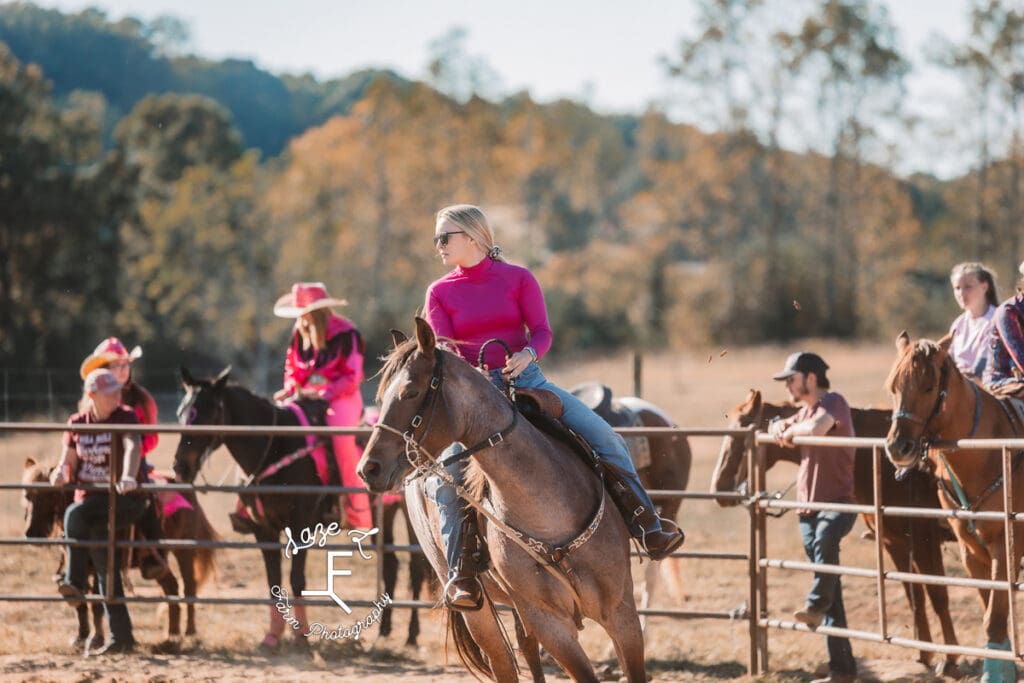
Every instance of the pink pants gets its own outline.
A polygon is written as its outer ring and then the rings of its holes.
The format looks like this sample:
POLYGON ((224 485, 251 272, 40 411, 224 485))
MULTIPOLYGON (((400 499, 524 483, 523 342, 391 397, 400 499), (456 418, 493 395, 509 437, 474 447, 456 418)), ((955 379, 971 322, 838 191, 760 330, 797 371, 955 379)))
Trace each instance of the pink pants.
MULTIPOLYGON (((335 455, 341 477, 342 487, 365 487, 357 473, 356 468, 362 453, 353 436, 332 436, 335 455)), ((357 393, 335 399, 327 410, 326 421, 329 426, 346 427, 353 427, 359 424, 363 408, 361 396, 357 393)), ((353 528, 369 529, 373 527, 371 510, 368 495, 364 493, 351 493, 343 495, 345 516, 349 526, 353 528)))

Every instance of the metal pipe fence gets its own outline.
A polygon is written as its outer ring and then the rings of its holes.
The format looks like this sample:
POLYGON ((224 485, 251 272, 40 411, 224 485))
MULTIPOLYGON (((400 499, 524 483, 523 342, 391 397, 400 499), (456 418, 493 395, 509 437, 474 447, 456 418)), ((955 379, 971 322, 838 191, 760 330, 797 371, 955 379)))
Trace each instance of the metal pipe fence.
MULTIPOLYGON (((199 425, 76 425, 72 428, 63 423, 35 423, 1 422, 0 432, 91 432, 183 434, 201 434, 223 436, 314 435, 369 435, 373 429, 360 427, 203 426, 199 425)), ((111 557, 117 548, 213 548, 283 550, 287 544, 250 541, 211 541, 189 540, 131 541, 117 539, 111 527, 106 540, 74 541, 53 539, 0 538, 0 546, 56 546, 107 547, 111 557)), ((141 491, 242 493, 268 495, 291 495, 335 493, 363 493, 366 489, 340 486, 225 485, 168 483, 164 484, 143 484, 138 487, 141 491)), ((695 610, 638 609, 641 615, 682 619, 747 620, 751 637, 749 670, 754 671, 757 667, 753 636, 757 629, 756 612, 752 609, 695 610)), ((222 605, 274 605, 278 599, 258 597, 232 597, 228 598, 165 596, 156 597, 130 596, 114 598, 86 596, 86 602, 207 604, 222 605)), ((647 436, 669 434, 689 436, 708 436, 741 435, 752 445, 753 432, 746 429, 692 429, 632 427, 615 429, 624 436, 647 436)), ((732 553, 686 550, 673 553, 673 557, 701 560, 719 560, 747 562, 749 576, 756 576, 756 559, 753 553, 732 553)), ((739 493, 709 493, 659 489, 649 491, 652 496, 660 498, 673 497, 703 500, 747 500, 747 496, 739 493)), ((385 552, 421 552, 419 545, 382 544, 382 535, 377 534, 376 551, 377 595, 383 590, 383 556, 385 552)), ((0 594, 0 601, 58 602, 65 600, 60 596, 0 594)), ((54 490, 60 487, 41 483, 0 482, 0 490, 54 490)), ((433 602, 392 600, 390 607, 402 609, 429 608, 436 606, 433 602)), ((337 604, 330 600, 293 597, 292 602, 297 605, 332 606, 337 604)), ((75 484, 74 488, 112 493, 114 481, 106 484, 75 484)), ((334 550, 355 550, 358 544, 327 543, 317 549, 334 550)), ((345 600, 350 606, 371 607, 376 603, 369 600, 345 600)), ((754 605, 756 584, 752 578, 749 589, 748 605, 754 605)), ((377 519, 382 519, 383 500, 377 497, 377 519)), ((749 505, 751 525, 758 507, 749 505)), ((635 548, 631 555, 639 556, 635 548)), ((115 565, 111 559, 108 568, 115 565)))
MULTIPOLYGON (((1014 522, 1024 522, 1024 512, 1012 511, 1011 450, 1024 450, 1024 439, 1002 440, 976 439, 957 442, 956 447, 967 449, 1002 449, 1004 480, 1004 513, 883 506, 880 495, 882 438, 796 437, 795 445, 871 447, 874 453, 875 505, 797 503, 773 498, 766 490, 763 451, 756 446, 772 443, 770 436, 747 429, 659 428, 636 427, 615 429, 624 436, 645 436, 670 433, 688 437, 741 436, 745 439, 751 494, 650 490, 651 496, 703 500, 736 500, 746 503, 749 511, 749 541, 747 554, 689 550, 673 553, 674 557, 704 560, 747 561, 749 585, 748 610, 744 613, 732 609, 713 611, 662 609, 642 609, 640 614, 680 619, 745 619, 749 625, 750 648, 748 670, 751 675, 768 670, 768 630, 812 631, 806 625, 768 616, 768 570, 821 572, 875 579, 878 596, 879 627, 877 632, 819 626, 814 633, 839 636, 932 652, 1011 660, 1023 659, 1014 608, 1010 610, 1011 652, 947 645, 894 636, 889 632, 885 596, 887 582, 916 583, 1009 591, 1011 597, 1024 588, 1012 575, 1005 581, 937 576, 885 570, 883 551, 885 517, 911 517, 1002 521, 1009 532, 1014 522), (768 558, 766 520, 770 510, 800 509, 837 510, 876 516, 876 567, 872 569, 768 558)), ((367 435, 371 428, 232 426, 205 426, 157 425, 76 425, 75 432, 102 432, 235 435, 367 435)), ((248 493, 283 495, 365 492, 363 488, 307 486, 242 486, 202 484, 141 485, 142 490, 248 493)), ((286 544, 237 541, 119 541, 112 532, 105 541, 80 541, 73 544, 88 547, 107 546, 111 555, 116 548, 153 547, 202 547, 244 549, 283 549, 286 544)), ((120 598, 88 597, 88 601, 233 605, 274 605, 274 598, 252 597, 131 597, 120 598)), ((375 542, 378 596, 382 589, 384 552, 419 552, 419 545, 384 544, 380 535, 375 542)), ((61 432, 69 429, 67 424, 2 422, 0 432, 61 432)), ((68 541, 57 539, 0 538, 0 546, 31 545, 69 545, 68 541)), ((58 596, 0 594, 0 601, 58 602, 64 599, 58 596)), ((0 490, 38 490, 55 488, 45 484, 0 483, 0 490)), ((434 607, 434 603, 423 601, 393 601, 390 606, 402 609, 434 607)), ((302 598, 296 604, 331 606, 333 601, 302 598)), ((358 545, 327 543, 321 548, 352 550, 358 545)), ((1007 532, 1006 557, 1013 557, 1014 539, 1007 532)), ((111 492, 113 483, 79 487, 111 492)), ((362 607, 374 606, 371 600, 352 600, 347 603, 362 607)), ((378 497, 378 516, 383 505, 378 497)))

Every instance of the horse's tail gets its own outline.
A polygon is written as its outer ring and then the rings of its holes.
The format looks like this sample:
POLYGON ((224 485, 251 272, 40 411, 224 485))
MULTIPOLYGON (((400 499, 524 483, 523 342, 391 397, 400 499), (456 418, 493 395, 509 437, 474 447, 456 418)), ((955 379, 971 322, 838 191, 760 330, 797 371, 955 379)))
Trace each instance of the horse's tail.
MULTIPOLYGON (((201 547, 196 550, 193 562, 197 592, 216 572, 215 548, 209 547, 201 547)), ((195 540, 212 541, 219 541, 220 537, 208 519, 193 492, 189 492, 185 494, 192 504, 194 508, 196 524, 195 540)))
POLYGON ((454 644, 457 655, 464 667, 476 678, 478 672, 489 680, 493 680, 494 676, 489 663, 470 632, 464 616, 461 612, 450 610, 444 610, 448 613, 447 633, 448 639, 454 644))

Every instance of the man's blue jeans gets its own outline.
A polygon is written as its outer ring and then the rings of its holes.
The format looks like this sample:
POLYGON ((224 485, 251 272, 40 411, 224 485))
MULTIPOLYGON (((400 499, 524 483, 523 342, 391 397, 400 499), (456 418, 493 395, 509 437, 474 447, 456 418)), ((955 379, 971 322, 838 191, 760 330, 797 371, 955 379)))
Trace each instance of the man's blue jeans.
MULTIPOLYGON (((856 514, 831 511, 820 511, 798 519, 806 556, 812 563, 839 565, 840 540, 851 531, 856 519, 856 514)), ((847 624, 839 574, 815 573, 806 601, 807 607, 826 613, 822 625, 846 628, 847 624)), ((826 640, 830 659, 829 668, 832 674, 856 675, 856 665, 849 639, 827 635, 826 640)))

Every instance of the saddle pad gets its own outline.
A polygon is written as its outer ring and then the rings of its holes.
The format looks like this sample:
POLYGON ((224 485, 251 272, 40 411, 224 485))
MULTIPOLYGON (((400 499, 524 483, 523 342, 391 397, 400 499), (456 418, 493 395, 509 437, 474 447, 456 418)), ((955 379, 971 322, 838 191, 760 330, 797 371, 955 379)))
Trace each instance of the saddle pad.
MULTIPOLYGON (((189 500, 184 497, 180 492, 170 491, 156 491, 155 496, 163 517, 166 518, 172 515, 176 512, 182 509, 195 509, 189 500)), ((150 473, 151 482, 158 484, 166 484, 170 481, 167 478, 155 473, 150 473)))
MULTIPOLYGON (((324 486, 330 485, 330 479, 327 458, 327 451, 324 443, 317 440, 313 435, 306 435, 307 446, 313 449, 309 455, 314 462, 319 479, 324 486)), ((301 426, 308 427, 310 423, 303 409, 295 402, 291 402, 286 405, 295 415, 301 426)))

